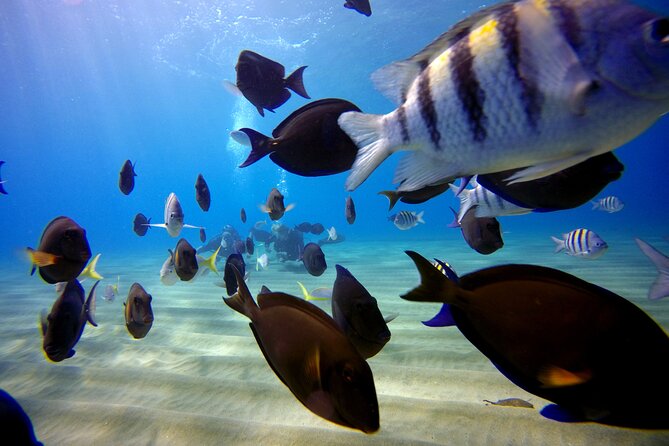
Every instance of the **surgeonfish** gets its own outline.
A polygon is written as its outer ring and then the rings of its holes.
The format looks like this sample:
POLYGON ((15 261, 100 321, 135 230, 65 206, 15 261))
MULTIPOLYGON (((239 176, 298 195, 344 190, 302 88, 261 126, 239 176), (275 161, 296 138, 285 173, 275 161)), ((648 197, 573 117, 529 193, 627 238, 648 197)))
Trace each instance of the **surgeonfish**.
POLYGON ((447 303, 458 328, 469 341, 486 356, 504 376, 526 391, 553 402, 577 419, 623 426, 665 429, 669 427, 669 406, 665 403, 669 397, 669 338, 662 328, 637 306, 613 292, 556 269, 533 265, 513 264, 490 267, 464 275, 456 282, 449 279, 424 258, 413 251, 406 251, 416 265, 421 277, 421 285, 400 297, 406 300, 447 303))
POLYGON ((301 254, 301 259, 308 273, 313 276, 321 276, 327 268, 325 256, 320 246, 316 243, 310 242, 305 245, 301 254))
POLYGON ((227 257, 224 269, 224 282, 226 290, 228 296, 230 296, 237 292, 239 286, 242 286, 238 283, 234 270, 240 273, 243 278, 246 274, 246 265, 242 255, 238 253, 233 253, 227 257))
POLYGON ((502 248, 504 244, 501 233, 500 225, 498 221, 495 217, 476 217, 476 208, 471 208, 465 212, 460 221, 458 221, 458 213, 452 208, 450 208, 454 215, 454 220, 448 227, 459 227, 466 243, 473 249, 479 253, 485 255, 491 254, 502 248))
POLYGON ((592 202, 593 207, 591 208, 594 210, 600 210, 605 212, 612 213, 618 212, 622 210, 624 206, 624 203, 618 197, 614 196, 608 196, 592 202))
POLYGON ((258 295, 256 305, 239 271, 232 266, 240 290, 234 296, 222 299, 229 307, 249 318, 252 331, 265 359, 277 376, 303 405, 315 414, 331 422, 367 433, 376 432, 379 428, 379 417, 378 404, 372 371, 332 318, 316 306, 299 298, 283 293, 271 292, 267 289, 258 295))
POLYGON ((135 184, 135 176, 137 176, 134 169, 135 166, 132 164, 130 160, 126 160, 123 165, 119 173, 119 188, 122 193, 126 195, 130 194, 134 188, 135 184))
POLYGON ((571 256, 580 257, 590 259, 595 259, 603 255, 608 248, 607 243, 595 232, 588 229, 579 228, 563 234, 561 240, 551 235, 551 239, 555 242, 555 254, 562 251, 571 256))
POLYGON ((141 237, 145 235, 150 227, 151 218, 147 218, 143 213, 137 213, 133 221, 133 230, 137 235, 141 237))
POLYGON ((0 390, 0 429, 5 440, 14 445, 31 446, 44 446, 37 439, 35 435, 33 426, 29 416, 22 407, 10 394, 3 390, 0 390))
POLYGON ((347 221, 348 224, 352 224, 355 222, 356 216, 356 212, 355 205, 353 201, 351 196, 350 195, 346 198, 345 205, 345 217, 347 221))
POLYGON ((242 222, 242 223, 246 223, 247 217, 246 212, 244 208, 241 208, 240 213, 240 218, 242 222))
POLYGON ((209 187, 201 173, 199 173, 195 183, 196 197, 196 201, 202 210, 206 212, 209 210, 211 202, 211 195, 209 187))
POLYGON ((261 211, 268 214, 271 220, 275 221, 281 219, 285 212, 289 211, 294 208, 295 204, 291 204, 287 206, 284 205, 284 197, 281 193, 277 188, 272 188, 265 204, 259 206, 261 211))
POLYGON ((370 4, 369 0, 346 0, 344 4, 345 8, 354 10, 363 15, 369 17, 372 13, 370 4))
POLYGON ((658 271, 658 276, 657 278, 649 290, 648 297, 651 300, 657 300, 669 296, 669 257, 668 257, 649 244, 640 239, 636 238, 634 239, 641 250, 654 264, 658 271))
POLYGON ((87 321, 93 326, 97 326, 95 319, 96 298, 95 291, 99 282, 95 283, 91 289, 87 299, 85 299, 85 292, 78 280, 74 279, 68 282, 61 282, 56 285, 58 296, 48 314, 43 310, 40 317, 41 332, 43 337, 43 349, 48 359, 54 362, 59 362, 74 356, 75 352, 74 347, 80 339, 87 321))
POLYGON ((417 213, 413 211, 401 211, 396 214, 391 215, 388 220, 392 221, 397 228, 401 230, 407 230, 412 228, 416 226, 420 223, 426 223, 423 219, 424 211, 417 213))
MULTIPOLYGON (((8 195, 6 194, 8 194, 4 187, 4 183, 6 183, 6 180, 1 180, 0 178, 0 194, 8 195)), ((2 165, 5 164, 5 161, 0 161, 0 169, 2 165)))
POLYGON ((151 328, 154 320, 154 316, 151 305, 152 297, 139 283, 135 282, 130 288, 124 307, 124 311, 126 326, 129 333, 136 339, 140 339, 145 337, 151 328))
POLYGON ((143 226, 158 227, 165 228, 171 237, 178 237, 182 229, 183 228, 204 229, 198 226, 193 226, 188 224, 184 224, 184 215, 182 207, 175 193, 170 193, 165 203, 164 216, 164 223, 160 224, 152 224, 148 223, 143 226))
POLYGON ((522 168, 506 181, 528 181, 558 172, 594 156, 614 150, 643 132, 669 110, 669 30, 667 19, 625 0, 520 0, 500 3, 476 12, 458 23, 414 56, 380 69, 371 76, 377 87, 399 106, 386 116, 347 111, 339 117, 338 123, 360 148, 345 186, 350 191, 356 189, 389 155, 400 150, 411 151, 399 162, 393 181, 400 184, 399 191, 410 191, 462 177, 522 168))

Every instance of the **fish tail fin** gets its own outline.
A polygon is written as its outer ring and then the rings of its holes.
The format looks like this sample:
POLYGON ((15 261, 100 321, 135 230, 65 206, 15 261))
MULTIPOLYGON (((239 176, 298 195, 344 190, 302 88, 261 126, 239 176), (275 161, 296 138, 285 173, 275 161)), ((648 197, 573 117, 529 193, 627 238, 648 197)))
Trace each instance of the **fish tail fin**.
POLYGON ((235 136, 240 133, 245 134, 251 147, 251 151, 245 161, 237 167, 243 168, 253 164, 273 151, 270 148, 270 138, 263 134, 255 130, 248 128, 241 128, 238 132, 234 132, 230 135, 237 141, 243 144, 243 137, 235 136))
POLYGON ((97 254, 87 265, 78 277, 88 277, 94 280, 101 280, 104 278, 96 271, 97 263, 101 255, 102 254, 97 254))
POLYGON ((209 258, 205 259, 204 263, 209 269, 217 274, 219 274, 219 272, 217 268, 216 263, 217 256, 221 248, 220 244, 219 246, 216 250, 209 258))
POLYGON ((57 263, 59 257, 53 254, 35 250, 31 248, 26 248, 27 253, 30 261, 33 266, 32 270, 31 275, 34 274, 36 267, 41 267, 53 265, 57 263))
POLYGON ((405 300, 429 302, 439 302, 451 304, 456 303, 460 303, 461 296, 466 293, 445 275, 441 272, 430 262, 419 254, 413 251, 404 251, 414 262, 421 276, 421 284, 417 287, 400 297, 405 300))
POLYGON ((260 311, 258 306, 254 300, 241 274, 234 265, 230 265, 234 273, 237 282, 238 288, 237 292, 229 298, 223 297, 224 302, 232 309, 246 316, 253 321, 258 311, 260 311))
POLYGON ((551 238, 556 245, 555 248, 554 253, 558 253, 564 250, 565 249, 565 245, 564 240, 560 239, 556 238, 558 237, 551 236, 551 238))
POLYGON ((286 86, 293 91, 299 95, 307 99, 310 99, 310 97, 307 93, 303 81, 303 73, 307 66, 302 66, 297 69, 291 74, 286 78, 286 86))
POLYGON ((301 282, 297 281, 297 283, 301 290, 304 300, 309 301, 311 297, 311 296, 306 288, 301 282))
POLYGON ((396 204, 400 198, 400 196, 398 192, 394 191, 381 191, 377 194, 384 195, 389 201, 389 206, 388 211, 392 210, 392 209, 396 204))
POLYGON ((448 224, 448 227, 453 228, 457 228, 461 227, 461 226, 458 219, 458 213, 451 207, 448 208, 453 212, 454 218, 452 222, 448 224))
POLYGON ((635 241, 641 250, 654 264, 658 271, 658 276, 649 291, 648 296, 649 300, 657 300, 669 296, 669 257, 664 255, 652 246, 640 239, 636 238, 635 241))
POLYGON ((96 302, 96 290, 99 280, 95 282, 95 283, 90 291, 84 307, 84 310, 86 314, 86 317, 89 323, 97 328, 98 325, 95 320, 96 302))
POLYGON ((600 203, 596 201, 592 200, 591 199, 592 209, 593 210, 595 210, 600 208, 600 203))
POLYGON ((417 223, 421 223, 425 224, 425 222, 423 218, 424 212, 425 211, 420 211, 416 216, 417 220, 417 223))
POLYGON ((354 191, 392 152, 390 142, 384 133, 384 115, 365 114, 358 112, 344 112, 338 119, 338 124, 359 148, 357 156, 345 185, 348 191, 354 191))

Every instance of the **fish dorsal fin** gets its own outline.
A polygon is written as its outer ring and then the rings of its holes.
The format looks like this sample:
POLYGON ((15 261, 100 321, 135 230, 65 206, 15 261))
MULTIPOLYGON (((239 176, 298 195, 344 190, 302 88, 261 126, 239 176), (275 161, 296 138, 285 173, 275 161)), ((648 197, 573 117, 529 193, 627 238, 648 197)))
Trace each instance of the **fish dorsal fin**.
POLYGON ((340 330, 339 326, 336 323, 328 314, 316 306, 306 301, 285 293, 275 292, 260 294, 257 297, 258 304, 262 310, 276 306, 288 306, 313 316, 320 320, 325 324, 337 329, 340 330))
POLYGON ((322 99, 311 102, 301 107, 294 111, 286 118, 272 131, 272 135, 274 138, 278 138, 284 129, 286 127, 299 116, 314 108, 319 108, 331 103, 337 105, 343 102, 350 104, 350 111, 361 111, 358 107, 347 101, 343 101, 342 99, 330 98, 322 99))

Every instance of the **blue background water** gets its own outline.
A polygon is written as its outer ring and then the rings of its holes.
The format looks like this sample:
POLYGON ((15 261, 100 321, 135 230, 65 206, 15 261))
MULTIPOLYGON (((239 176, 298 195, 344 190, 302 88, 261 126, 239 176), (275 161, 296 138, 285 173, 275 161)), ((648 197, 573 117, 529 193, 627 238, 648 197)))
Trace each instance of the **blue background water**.
MULTIPOLYGON (((267 134, 288 114, 309 101, 296 95, 276 111, 262 119, 245 99, 232 96, 222 86, 223 79, 235 80, 234 67, 240 50, 251 49, 283 64, 288 72, 306 64, 304 83, 312 98, 338 97, 353 101, 366 112, 385 113, 394 107, 373 88, 369 74, 387 63, 412 55, 456 21, 482 6, 480 1, 448 0, 414 1, 372 1, 373 15, 368 18, 342 7, 343 0, 321 1, 182 1, 4 0, 0 5, 0 159, 7 161, 1 171, 9 196, 0 196, 0 257, 16 264, 22 247, 36 246, 44 226, 57 215, 69 215, 86 228, 93 252, 122 252, 130 258, 174 246, 164 230, 153 229, 142 239, 132 232, 132 218, 139 211, 161 223, 165 198, 172 191, 180 197, 188 223, 207 226, 210 237, 230 222, 244 234, 252 223, 263 218, 257 207, 277 184, 285 191, 286 202, 298 204, 283 220, 292 226, 306 220, 334 226, 349 239, 393 238, 452 239, 455 246, 467 249, 458 231, 445 227, 452 219, 448 206, 458 206, 450 192, 417 207, 400 204, 395 209, 424 210, 427 224, 400 233, 387 219, 387 201, 375 192, 392 188, 391 179, 398 156, 391 157, 354 195, 359 219, 350 228, 344 220, 345 174, 316 178, 304 178, 283 172, 267 158, 245 169, 236 168, 249 151, 228 138, 231 130, 248 126, 267 134), (136 188, 129 197, 118 191, 118 171, 126 158, 136 162, 136 188), (212 209, 204 214, 193 199, 196 174, 203 173, 212 192, 212 209), (243 226, 239 220, 239 209, 245 206, 249 221, 243 226)), ((625 231, 633 235, 669 236, 669 182, 666 175, 669 164, 669 122, 665 117, 637 139, 615 152, 627 168, 621 180, 610 185, 601 195, 618 195, 626 204, 624 211, 612 215, 591 211, 589 205, 560 213, 501 218, 504 231, 531 232, 545 238, 548 251, 553 249, 549 237, 579 227, 589 227, 606 239, 607 232, 625 231)), ((197 245, 197 231, 185 230, 181 234, 197 245)), ((668 8, 658 0, 654 6, 668 8)))

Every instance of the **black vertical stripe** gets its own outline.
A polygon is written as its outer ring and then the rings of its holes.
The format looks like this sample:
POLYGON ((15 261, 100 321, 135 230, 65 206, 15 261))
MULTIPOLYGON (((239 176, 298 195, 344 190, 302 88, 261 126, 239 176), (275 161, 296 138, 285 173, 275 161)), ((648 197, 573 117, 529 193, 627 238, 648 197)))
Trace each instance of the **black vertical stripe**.
POLYGON ((398 117, 402 139, 405 144, 409 142, 409 136, 407 122, 406 111, 403 103, 398 108, 398 117))
POLYGON ((574 50, 574 51, 578 51, 583 43, 580 23, 577 15, 573 9, 563 0, 549 0, 549 10, 555 19, 558 27, 560 31, 574 50))
POLYGON ((523 76, 520 70, 521 63, 526 65, 531 63, 532 61, 525 60, 521 61, 520 43, 520 37, 518 29, 518 19, 514 5, 511 3, 500 6, 497 13, 498 26, 504 51, 512 72, 519 87, 520 95, 528 124, 535 130, 540 118, 543 100, 543 96, 534 81, 523 76))
POLYGON ((471 133, 474 140, 478 142, 484 141, 488 135, 485 127, 486 121, 483 108, 485 99, 485 93, 481 88, 475 73, 473 66, 473 58, 469 44, 469 32, 452 45, 451 53, 450 68, 455 88, 463 109, 468 119, 471 133))
POLYGON ((437 115, 432 96, 430 87, 429 68, 425 68, 420 74, 418 80, 418 102, 421 116, 429 133, 431 141, 436 150, 441 150, 440 141, 441 135, 437 127, 437 115))

